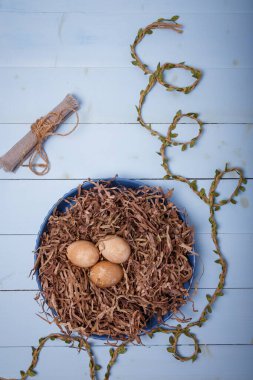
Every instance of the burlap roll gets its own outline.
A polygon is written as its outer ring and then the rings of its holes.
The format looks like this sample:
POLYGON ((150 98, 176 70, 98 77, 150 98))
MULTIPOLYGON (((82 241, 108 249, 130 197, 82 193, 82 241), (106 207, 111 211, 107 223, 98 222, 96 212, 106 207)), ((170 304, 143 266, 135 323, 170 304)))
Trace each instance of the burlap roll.
MULTIPOLYGON (((20 140, 5 154, 0 158, 0 168, 2 167, 6 171, 11 172, 18 168, 23 163, 25 159, 29 157, 33 152, 38 143, 38 138, 36 134, 31 130, 20 140)), ((50 123, 50 129, 53 133, 57 127, 73 112, 78 109, 79 105, 78 101, 71 95, 67 95, 60 104, 57 105, 46 117, 50 123)))

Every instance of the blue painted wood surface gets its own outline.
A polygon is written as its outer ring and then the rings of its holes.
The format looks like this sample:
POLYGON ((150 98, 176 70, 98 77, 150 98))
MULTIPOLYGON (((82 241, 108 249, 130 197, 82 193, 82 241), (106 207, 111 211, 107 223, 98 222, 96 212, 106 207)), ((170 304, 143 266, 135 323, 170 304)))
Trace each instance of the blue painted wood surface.
MULTIPOLYGON (((139 48, 140 55, 153 67, 158 63, 184 61, 203 69, 204 78, 194 92, 188 95, 167 92, 157 85, 150 95, 144 108, 145 118, 154 123, 159 130, 165 130, 177 110, 200 112, 201 119, 206 122, 203 136, 195 148, 183 153, 175 147, 170 151, 172 170, 199 180, 201 186, 208 190, 216 168, 223 168, 226 162, 242 167, 249 180, 246 192, 239 197, 237 206, 225 206, 218 214, 220 229, 221 246, 229 267, 223 298, 218 301, 209 322, 197 332, 203 353, 195 363, 179 363, 166 352, 167 337, 159 334, 152 340, 144 338, 144 346, 131 346, 128 353, 121 357, 112 374, 112 379, 164 380, 170 379, 247 380, 252 378, 253 362, 253 279, 252 275, 253 259, 253 162, 252 158, 253 124, 252 90, 253 86, 253 58, 252 43, 253 21, 253 4, 251 0, 177 0, 110 0, 106 2, 99 0, 43 0, 0 0, 0 156, 29 130, 30 123, 53 108, 68 92, 77 95, 82 102, 79 127, 75 133, 66 138, 55 137, 48 140, 46 147, 52 166, 48 175, 39 179, 23 167, 14 174, 0 171, 1 214, 0 225, 0 377, 19 377, 19 369, 25 369, 30 362, 31 346, 36 345, 38 338, 56 330, 55 326, 47 324, 37 316, 39 308, 34 299, 38 286, 28 275, 33 263, 33 250, 37 231, 47 211, 56 200, 87 177, 97 178, 118 175, 124 177, 140 179, 147 183, 175 189, 174 200, 181 207, 185 207, 196 232, 196 244, 200 257, 196 279, 200 287, 194 298, 197 307, 200 311, 205 301, 205 295, 215 289, 219 273, 211 253, 213 248, 208 221, 208 209, 183 184, 161 180, 164 174, 157 153, 160 143, 137 124, 135 110, 140 90, 146 86, 147 78, 138 68, 131 66, 129 48, 138 29, 157 18, 180 14, 185 28, 181 36, 169 31, 158 31, 145 39, 139 48), (204 266, 204 276, 199 277, 204 266)), ((38 365, 38 380, 69 379, 88 379, 88 361, 86 355, 64 347, 60 342, 49 342, 38 365)), ((103 368, 100 379, 108 361, 108 349, 102 341, 94 341, 96 357, 103 368)), ((186 120, 178 126, 181 137, 193 136, 197 127, 186 120)), ((236 181, 232 176, 221 182, 220 191, 224 197, 233 191, 236 181)), ((176 85, 189 80, 174 70, 170 78, 176 85)), ((180 348, 185 354, 192 351, 191 342, 182 339, 180 348)), ((72 116, 60 130, 67 131, 76 120, 72 116)), ((196 317, 187 304, 183 311, 189 316, 196 317)))

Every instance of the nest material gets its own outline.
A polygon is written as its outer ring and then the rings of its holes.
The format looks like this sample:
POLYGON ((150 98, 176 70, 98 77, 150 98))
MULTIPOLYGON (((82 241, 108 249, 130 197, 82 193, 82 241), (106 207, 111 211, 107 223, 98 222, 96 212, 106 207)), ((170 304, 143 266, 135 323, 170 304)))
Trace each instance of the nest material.
POLYGON ((47 303, 57 314, 56 321, 70 332, 76 331, 87 336, 93 334, 108 335, 114 338, 126 338, 135 339, 145 328, 151 317, 156 315, 159 321, 169 311, 176 313, 181 305, 185 303, 188 293, 183 284, 192 277, 192 269, 187 256, 192 252, 193 240, 193 229, 181 220, 176 207, 169 199, 172 192, 164 194, 161 188, 145 186, 137 189, 132 189, 121 186, 114 186, 112 181, 91 182, 95 186, 87 190, 80 187, 76 196, 67 200, 72 205, 63 213, 55 210, 49 220, 47 226, 47 232, 43 234, 38 252, 34 270, 38 269, 42 288, 42 294, 47 303), (76 267, 67 259, 66 252, 68 245, 79 239, 91 241, 96 244, 100 239, 113 233, 126 239, 131 248, 131 255, 127 262, 123 263, 124 279, 115 286, 105 289, 98 288, 89 280, 89 269, 76 267))

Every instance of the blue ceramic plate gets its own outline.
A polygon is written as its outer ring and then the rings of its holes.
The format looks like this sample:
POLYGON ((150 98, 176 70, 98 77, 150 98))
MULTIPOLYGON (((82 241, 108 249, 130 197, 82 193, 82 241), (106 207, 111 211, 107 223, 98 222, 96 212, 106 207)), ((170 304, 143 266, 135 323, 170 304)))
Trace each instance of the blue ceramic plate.
MULTIPOLYGON (((74 188, 67 193, 52 206, 45 218, 41 226, 37 236, 35 248, 35 253, 40 246, 41 238, 44 232, 47 232, 47 227, 48 221, 54 210, 56 209, 61 212, 65 212, 66 208, 72 207, 66 200, 67 198, 76 196, 78 192, 78 188, 74 188)), ((124 186, 127 188, 137 188, 142 187, 146 184, 136 181, 127 179, 117 178, 112 181, 112 186, 124 186)), ((145 330, 148 331, 158 326, 157 318, 154 315, 149 321, 145 330)), ((195 260, 195 255, 189 255, 188 257, 190 265, 192 266, 193 274, 194 276, 195 260)), ((39 290, 42 290, 41 284, 39 276, 39 270, 37 269, 35 273, 36 280, 38 284, 39 290)), ((184 283, 184 287, 188 290, 190 289, 193 279, 193 275, 189 282, 184 283)), ((89 189, 93 187, 92 183, 86 182, 81 187, 85 189, 89 189)), ((98 339, 108 339, 108 336, 104 335, 97 335, 93 334, 92 337, 98 339)), ((164 322, 168 320, 172 314, 169 310, 168 312, 163 318, 164 322)), ((183 213, 179 212, 179 216, 180 216, 182 220, 185 220, 183 213)), ((55 310, 51 309, 53 315, 57 316, 55 310)), ((34 258, 36 261, 36 253, 34 258)), ((143 335, 144 333, 139 334, 143 335)))

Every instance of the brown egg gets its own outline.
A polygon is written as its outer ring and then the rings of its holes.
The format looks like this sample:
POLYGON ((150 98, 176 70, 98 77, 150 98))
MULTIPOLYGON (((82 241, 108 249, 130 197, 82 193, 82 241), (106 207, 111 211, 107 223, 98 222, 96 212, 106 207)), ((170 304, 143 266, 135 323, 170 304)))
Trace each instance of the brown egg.
POLYGON ((106 261, 100 261, 100 262, 93 266, 90 271, 90 280, 97 286, 101 288, 105 288, 113 286, 120 282, 123 276, 123 270, 121 266, 117 264, 106 261))
POLYGON ((67 247, 67 256, 70 261, 75 265, 79 267, 86 268, 90 267, 97 263, 99 259, 99 252, 95 245, 92 242, 83 240, 79 240, 79 241, 74 242, 67 247))
POLYGON ((98 243, 98 247, 101 254, 109 261, 113 263, 122 263, 128 260, 128 259, 130 255, 130 247, 126 240, 116 235, 109 235, 99 241, 98 243))

